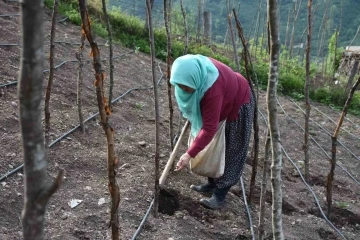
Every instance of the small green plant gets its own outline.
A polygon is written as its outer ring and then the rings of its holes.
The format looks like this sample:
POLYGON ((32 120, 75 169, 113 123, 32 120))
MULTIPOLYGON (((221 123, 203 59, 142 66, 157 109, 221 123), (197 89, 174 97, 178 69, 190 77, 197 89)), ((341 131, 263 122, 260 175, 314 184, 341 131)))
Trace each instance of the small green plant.
POLYGON ((144 105, 141 103, 135 103, 135 107, 136 109, 141 110, 142 109, 144 105))
POLYGON ((344 209, 345 209, 349 208, 349 204, 345 202, 336 202, 336 204, 339 208, 344 209))
POLYGON ((135 45, 135 50, 134 50, 136 54, 139 53, 140 49, 140 47, 136 46, 135 45))

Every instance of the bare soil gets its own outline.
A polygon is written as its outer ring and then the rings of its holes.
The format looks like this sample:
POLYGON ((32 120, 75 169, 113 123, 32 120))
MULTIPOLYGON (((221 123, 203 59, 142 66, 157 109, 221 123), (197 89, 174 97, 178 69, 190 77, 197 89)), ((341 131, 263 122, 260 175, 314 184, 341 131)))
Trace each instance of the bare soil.
MULTIPOLYGON (((56 176, 59 169, 64 169, 65 175, 62 185, 52 198, 47 207, 45 233, 45 239, 109 239, 108 220, 109 222, 105 135, 96 118, 86 124, 86 134, 78 130, 50 148, 47 153, 49 173, 49 179, 56 176), (84 200, 76 207, 71 209, 67 203, 72 199, 84 200), (100 198, 105 198, 106 204, 97 204, 100 198)), ((116 132, 116 153, 120 159, 117 178, 121 191, 120 216, 122 239, 130 239, 139 225, 153 197, 154 171, 154 110, 153 89, 132 91, 114 105, 111 123, 116 132), (144 145, 138 142, 145 141, 144 145)), ((214 211, 203 208, 198 201, 202 196, 189 190, 189 186, 206 180, 185 171, 171 173, 167 181, 166 192, 161 195, 160 213, 157 219, 150 214, 138 239, 252 239, 241 191, 238 186, 233 188, 223 209, 214 211)), ((313 197, 287 158, 283 155, 283 226, 286 239, 341 239, 322 217, 313 197)), ((77 62, 67 62, 56 70, 51 99, 51 139, 55 140, 78 124, 76 100, 77 62)), ((21 138, 19 130, 17 91, 16 86, 9 86, 0 98, 0 175, 22 164, 21 138)), ((331 221, 348 239, 357 239, 360 234, 360 186, 337 167, 334 186, 334 208, 331 221)), ((23 204, 23 175, 22 170, 0 183, 0 239, 7 240, 22 239, 21 212, 23 204)), ((151 86, 150 57, 115 45, 115 82, 114 97, 119 96, 131 88, 151 86)), ((303 160, 303 131, 278 108, 282 145, 293 161, 300 167, 303 160)), ((311 162, 311 173, 310 186, 317 196, 325 212, 325 187, 329 166, 329 159, 315 144, 311 144, 310 150, 311 162)), ((19 71, 20 46, 0 46, 0 85, 17 80, 19 71)), ((159 84, 160 102, 160 136, 161 170, 166 163, 171 152, 168 134, 168 112, 167 87, 164 78, 159 84)), ((331 139, 327 132, 333 133, 335 126, 327 117, 312 109, 312 119, 324 129, 311 122, 311 135, 330 155, 331 139)), ((83 110, 85 118, 97 112, 93 70, 90 62, 84 65, 83 110)), ((360 119, 350 115, 352 122, 346 120, 342 127, 354 135, 341 130, 340 141, 359 158, 360 154, 360 119)), ((0 17, 0 44, 11 43, 20 44, 20 28, 18 16, 0 17)), ((258 223, 259 199, 263 154, 266 131, 266 125, 260 115, 260 130, 261 158, 258 173, 256 195, 251 207, 252 224, 256 233, 258 223)), ((80 38, 80 28, 65 21, 57 25, 56 41, 78 43, 80 38)), ((338 150, 338 160, 356 179, 360 179, 360 161, 339 145, 338 150)), ((79 46, 65 43, 56 43, 55 64, 74 59, 79 46)), ((278 97, 288 115, 303 127, 304 117, 300 109, 286 97, 278 97)), ((271 240, 271 187, 269 178, 266 205, 266 238, 271 240)), ((51 11, 46 10, 45 19, 45 65, 48 69, 49 32, 51 11)), ((0 14, 20 13, 16 3, 0 1, 0 14)), ((340 113, 325 106, 313 104, 336 122, 340 113)), ((243 176, 247 196, 250 182, 251 167, 248 163, 243 176)), ((266 113, 265 92, 260 92, 259 100, 261 113, 266 113)), ((181 128, 184 122, 175 108, 175 131, 181 128)), ((161 78, 166 65, 158 60, 157 79, 161 78)), ((107 59, 109 49, 104 45, 100 45, 101 59, 107 59)), ((106 60, 102 66, 107 74, 110 66, 106 60)), ((84 55, 90 60, 88 46, 84 55)), ((186 150, 185 140, 179 154, 186 150)), ((106 40, 98 38, 98 44, 104 44, 106 40)), ((49 76, 44 73, 44 87, 49 76)))

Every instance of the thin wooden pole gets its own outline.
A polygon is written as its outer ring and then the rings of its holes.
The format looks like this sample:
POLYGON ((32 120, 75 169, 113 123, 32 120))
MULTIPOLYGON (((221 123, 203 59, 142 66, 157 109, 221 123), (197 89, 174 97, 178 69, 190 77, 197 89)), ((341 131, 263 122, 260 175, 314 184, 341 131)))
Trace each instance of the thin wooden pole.
POLYGON ((50 34, 50 52, 49 63, 50 67, 48 85, 47 83, 45 98, 45 105, 44 109, 45 115, 45 146, 47 149, 50 141, 50 100, 51 92, 54 76, 54 69, 55 71, 54 62, 54 54, 55 46, 54 42, 55 40, 56 20, 58 5, 58 0, 54 0, 51 29, 50 34))
POLYGON ((310 111, 311 109, 309 91, 310 93, 310 64, 311 46, 312 26, 311 13, 312 4, 312 0, 308 0, 308 31, 307 38, 306 57, 306 61, 305 68, 306 66, 306 71, 305 90, 304 88, 305 96, 305 106, 306 110, 305 115, 305 124, 304 145, 304 153, 305 173, 305 179, 308 183, 310 175, 309 171, 310 167, 309 144, 309 127, 310 111))
POLYGON ((333 134, 331 138, 332 140, 332 149, 331 166, 330 171, 327 178, 327 184, 326 188, 327 192, 326 196, 327 204, 327 214, 329 219, 331 219, 332 205, 332 190, 334 178, 334 173, 336 165, 337 139, 342 124, 345 117, 347 113, 348 108, 350 104, 356 89, 357 89, 360 84, 360 76, 357 81, 353 86, 349 94, 345 104, 343 108, 342 113, 340 117, 337 125, 333 134))
POLYGON ((97 102, 100 115, 100 123, 106 136, 107 146, 107 153, 108 187, 111 197, 110 222, 112 238, 114 240, 118 240, 120 237, 120 233, 118 209, 120 201, 120 191, 116 179, 116 167, 119 161, 119 160, 115 155, 114 130, 109 123, 108 118, 111 113, 104 91, 104 79, 105 75, 102 69, 99 49, 92 35, 90 21, 86 5, 85 0, 78 0, 82 22, 82 30, 86 37, 92 49, 93 63, 95 74, 95 82, 97 102))
POLYGON ((148 28, 150 45, 151 59, 152 76, 154 95, 155 107, 154 105, 155 111, 155 160, 154 158, 155 164, 155 186, 154 209, 154 217, 157 218, 158 216, 159 192, 160 190, 159 187, 159 132, 160 128, 159 121, 160 120, 159 115, 159 108, 158 91, 156 75, 155 66, 155 47, 152 17, 151 8, 152 10, 151 0, 146 0, 147 11, 148 21, 148 28))

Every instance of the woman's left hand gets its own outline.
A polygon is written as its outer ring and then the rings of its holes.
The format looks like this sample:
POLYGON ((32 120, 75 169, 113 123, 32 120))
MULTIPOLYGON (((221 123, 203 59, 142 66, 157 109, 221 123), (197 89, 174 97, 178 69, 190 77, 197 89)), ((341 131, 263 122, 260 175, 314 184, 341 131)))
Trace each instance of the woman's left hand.
POLYGON ((175 171, 181 170, 185 168, 185 167, 189 165, 190 160, 191 156, 187 153, 183 154, 180 158, 180 159, 177 164, 176 167, 175 171))

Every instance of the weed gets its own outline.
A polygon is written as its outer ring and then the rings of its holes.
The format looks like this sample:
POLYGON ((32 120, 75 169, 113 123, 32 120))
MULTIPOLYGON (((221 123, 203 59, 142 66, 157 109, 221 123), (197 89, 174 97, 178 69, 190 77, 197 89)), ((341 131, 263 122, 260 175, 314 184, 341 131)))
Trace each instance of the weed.
POLYGON ((349 208, 349 204, 345 202, 335 202, 338 207, 342 209, 346 209, 349 208))
POLYGON ((135 108, 139 110, 140 110, 145 106, 141 103, 135 103, 135 108))

